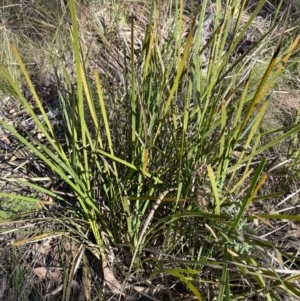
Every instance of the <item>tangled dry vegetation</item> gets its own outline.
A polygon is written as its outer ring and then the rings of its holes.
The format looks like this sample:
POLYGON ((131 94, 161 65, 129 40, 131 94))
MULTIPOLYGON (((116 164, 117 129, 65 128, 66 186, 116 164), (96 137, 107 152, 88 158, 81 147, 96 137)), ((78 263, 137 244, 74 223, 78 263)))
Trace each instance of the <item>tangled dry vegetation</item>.
MULTIPOLYGON (((14 135, 2 127, 0 131, 1 192, 6 193, 16 193, 20 196, 18 200, 2 197, 0 209, 1 226, 0 247, 0 300, 196 300, 195 286, 207 300, 217 300, 219 285, 213 279, 220 279, 222 270, 216 249, 222 250, 224 241, 217 238, 214 230, 204 221, 173 221, 173 239, 183 242, 172 251, 172 240, 163 240, 168 225, 158 224, 142 255, 142 271, 126 275, 132 260, 130 244, 121 230, 116 245, 107 233, 102 233, 109 266, 108 275, 103 265, 88 247, 96 243, 84 214, 80 213, 72 190, 47 166, 21 145, 14 135), (171 270, 176 268, 180 270, 179 260, 193 260, 190 250, 211 247, 211 254, 205 253, 207 257, 214 256, 215 265, 205 262, 194 264, 187 281, 171 270), (161 250, 171 251, 167 254, 169 273, 153 273, 153 268, 160 255, 161 250), (36 189, 36 183, 63 197, 64 202, 36 189), (35 196, 39 201, 35 203, 25 202, 28 196, 35 196), (25 183, 27 178, 33 178, 37 181, 29 186, 25 183), (195 270, 200 274, 201 281, 196 281, 195 270)), ((105 95, 107 110, 112 127, 111 132, 116 154, 127 154, 126 138, 120 130, 130 122, 127 112, 130 101, 127 91, 133 88, 128 80, 132 75, 132 64, 137 74, 142 74, 143 62, 141 57, 151 11, 149 2, 105 1, 100 6, 100 1, 81 1, 78 5, 79 34, 87 76, 92 78, 94 70, 98 71, 105 95)), ((72 27, 68 21, 67 4, 63 1, 51 7, 43 1, 25 2, 6 8, 8 16, 3 22, 3 41, 12 40, 18 47, 28 69, 36 90, 63 146, 67 148, 63 133, 62 112, 56 109, 61 105, 58 93, 67 94, 71 91, 64 90, 67 78, 76 86, 75 56, 71 43, 72 27)), ((295 149, 285 141, 263 155, 268 158, 268 177, 263 188, 255 195, 255 201, 246 209, 246 215, 258 218, 244 223, 252 230, 245 234, 240 228, 238 244, 245 241, 258 241, 257 254, 250 252, 249 257, 257 258, 261 256, 260 252, 270 242, 283 252, 268 249, 265 260, 278 272, 298 270, 289 290, 298 293, 300 230, 300 223, 286 219, 266 221, 258 217, 262 214, 283 214, 300 215, 298 194, 299 188, 299 165, 294 163, 295 149)), ((279 13, 276 20, 272 19, 276 7, 268 2, 254 20, 231 56, 232 63, 247 53, 245 72, 240 74, 237 83, 248 76, 252 62, 269 57, 281 28, 279 23, 284 13, 279 13), (266 33, 268 48, 261 50, 258 42, 266 33)), ((299 114, 299 80, 293 76, 300 70, 296 63, 291 70, 287 70, 270 94, 272 102, 261 125, 261 130, 271 130, 282 126, 291 127, 299 114)), ((8 83, 1 79, 0 117, 21 135, 47 145, 45 138, 38 130, 31 118, 17 99, 17 95, 11 95, 8 83)), ((173 28, 176 23, 171 1, 160 1, 153 27, 156 35, 157 61, 163 70, 168 68, 168 57, 159 57, 169 46, 174 38, 173 28)), ((239 276, 243 267, 237 268, 236 263, 228 261, 231 286, 235 294, 232 300, 266 300, 266 293, 263 289, 256 291, 247 280, 258 277, 254 268, 243 284, 239 276)), ((191 205, 182 197, 179 207, 182 212, 190 206, 196 206, 206 214, 211 210, 213 192, 194 186, 190 198, 197 200, 191 205)), ((16 68, 14 59, 9 52, 4 55, 7 65, 31 107, 42 118, 31 91, 16 68)), ((120 203, 114 203, 115 211, 106 206, 101 188, 93 187, 101 213, 108 219, 114 219, 114 224, 122 226, 126 224, 124 216, 110 215, 122 210, 120 203)), ((191 28, 193 12, 197 9, 193 1, 186 1, 181 28, 176 38, 185 42, 191 29, 197 31, 197 23, 191 28)), ((204 45, 212 38, 217 7, 212 4, 207 9, 203 28, 198 32, 204 45)), ((274 294, 283 300, 300 300, 284 293, 282 282, 270 276, 270 287, 277 287, 274 294)), ((163 220, 173 213, 171 206, 163 205, 155 214, 155 220, 163 220)), ((208 48, 202 53, 203 75, 207 74, 212 49, 208 48)), ((242 25, 250 20, 254 4, 249 0, 242 16, 242 25)), ((191 187, 202 177, 207 166, 203 162, 193 176, 191 187)), ((236 148, 231 154, 233 163, 237 161, 242 152, 252 151, 236 148)), ((164 183, 171 186, 178 162, 174 160, 169 182, 164 183)), ((259 167, 263 156, 257 156, 252 163, 254 169, 259 167)), ((243 89, 237 89, 228 100, 242 94, 243 89)), ((239 196, 235 196, 225 207, 237 202, 239 196)), ((244 181, 245 191, 251 183, 251 179, 244 181)), ((260 76, 260 68, 256 66, 253 72, 260 76)), ((170 193, 169 200, 174 201, 177 195, 170 193)), ((184 50, 183 46, 177 57, 183 57, 184 50)), ((242 171, 232 180, 235 184, 242 171)), ((171 87, 173 78, 165 86, 171 87)), ((220 222, 220 233, 225 230, 220 222)), ((232 43, 229 34, 228 47, 232 43)), ((293 56, 299 57, 299 49, 293 56)), ((90 123, 90 132, 95 131, 90 123)), ((97 94, 95 87, 91 94, 97 94)), ((295 27, 291 20, 290 28, 295 27)), ((229 236, 228 245, 232 242, 229 236)), ((245 168, 246 163, 239 168, 245 168)))

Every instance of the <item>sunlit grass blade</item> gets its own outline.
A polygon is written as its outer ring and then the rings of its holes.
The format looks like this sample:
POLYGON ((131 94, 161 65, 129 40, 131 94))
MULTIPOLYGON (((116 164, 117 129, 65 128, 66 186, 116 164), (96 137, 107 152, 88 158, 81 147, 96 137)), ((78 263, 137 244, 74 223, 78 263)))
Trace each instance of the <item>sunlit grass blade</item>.
POLYGON ((242 202, 237 215, 234 220, 232 227, 230 231, 234 231, 236 227, 243 215, 245 210, 249 204, 256 195, 257 192, 264 180, 264 175, 260 181, 259 180, 260 175, 266 162, 266 158, 263 158, 260 163, 256 170, 254 175, 253 175, 251 184, 248 190, 247 194, 245 198, 242 202), (256 183, 259 181, 259 184, 256 183))
MULTIPOLYGON (((204 301, 205 301, 201 294, 193 284, 192 281, 190 281, 188 277, 184 276, 182 273, 177 270, 172 270, 168 269, 163 271, 166 273, 172 275, 176 277, 181 280, 194 295, 197 299, 197 300, 204 301)), ((187 273, 192 273, 192 271, 187 270, 187 273)), ((153 274, 154 276, 154 273, 153 274)))
MULTIPOLYGON (((27 111, 33 119, 35 123, 39 129, 47 139, 47 140, 57 152, 60 157, 67 163, 68 163, 68 161, 64 152, 53 133, 53 128, 44 110, 45 109, 42 109, 43 117, 47 125, 47 130, 45 127, 34 112, 27 101, 22 94, 20 90, 14 82, 7 70, 2 66, 0 68, 4 76, 11 86, 18 97, 18 98, 27 111), (51 137, 48 131, 49 130, 51 134, 51 137)), ((28 79, 33 90, 30 92, 35 94, 36 96, 36 101, 40 108, 41 104, 40 101, 35 91, 29 78, 29 76, 28 79)), ((20 64, 23 64, 21 60, 20 58, 20 64)), ((26 76, 28 76, 28 75, 26 72, 26 76)))
MULTIPOLYGON (((283 294, 299 295, 295 282, 299 280, 297 256, 294 245, 287 249, 285 244, 290 238, 280 234, 298 220, 296 205, 290 208, 284 195, 290 190, 289 200, 297 194, 299 155, 298 135, 300 130, 296 105, 286 110, 287 100, 278 98, 281 93, 297 89, 297 80, 285 81, 297 72, 299 34, 296 27, 285 30, 289 12, 283 16, 284 26, 268 14, 272 7, 264 0, 251 8, 247 0, 212 1, 161 1, 127 2, 83 3, 70 0, 67 7, 61 2, 62 15, 57 18, 59 30, 53 30, 51 38, 42 37, 47 56, 43 50, 40 56, 55 66, 56 84, 51 81, 54 101, 48 104, 48 85, 39 87, 35 79, 42 80, 45 68, 39 68, 41 74, 31 73, 31 58, 20 48, 20 54, 12 47, 33 99, 27 100, 9 72, 11 61, 5 60, 0 75, 14 98, 1 102, 0 125, 5 134, 1 134, 0 153, 2 186, 0 216, 7 208, 15 213, 1 217, 1 235, 16 235, 21 243, 17 249, 34 255, 37 247, 42 248, 40 254, 44 254, 43 242, 51 244, 50 257, 54 259, 57 248, 63 269, 58 285, 64 288, 53 297, 70 301, 79 291, 71 285, 81 279, 85 287, 79 290, 86 298, 104 300, 115 294, 119 299, 131 297, 132 282, 140 282, 142 286, 164 281, 169 299, 238 300, 261 298, 276 300, 283 294), (20 163, 10 144, 30 151, 32 160, 20 163), (107 287, 97 282, 97 273, 86 264, 98 265, 107 287), (20 104, 25 114, 6 109, 10 100, 20 104), (32 117, 34 131, 21 125, 20 120, 32 117), (54 121, 47 111, 53 104, 60 106, 54 121), (177 192, 161 200, 162 191, 168 193, 170 187, 176 187, 177 192), (25 188, 20 192, 11 190, 18 184, 25 188), (278 44, 274 46, 274 37, 279 35, 278 44), (29 204, 28 209, 14 204, 29 204), (64 243, 65 236, 73 243, 64 243), (267 206, 259 206, 267 199, 267 206), (47 41, 51 41, 48 52, 47 41), (277 247, 279 236, 281 247, 277 247)), ((8 286, 12 292, 26 291, 27 287, 20 281, 8 286)), ((27 258, 23 254, 20 262, 12 265, 16 271, 26 267, 27 258)), ((149 292, 149 298, 162 299, 165 291, 149 292)), ((41 262, 39 257, 29 265, 29 270, 41 262)), ((24 293, 16 297, 27 300, 24 293)), ((52 14, 46 10, 42 16, 48 16, 52 14)), ((38 4, 33 9, 40 14, 38 4)), ((36 279, 38 284, 48 282, 36 279)), ((280 12, 273 8, 274 15, 280 12)))
MULTIPOLYGON (((286 220, 293 221, 300 221, 300 216, 296 215, 280 214, 260 214, 258 215, 260 218, 267 219, 286 220)), ((246 218, 250 220, 251 220, 256 218, 254 216, 250 216, 246 218)))
MULTIPOLYGON (((253 125, 251 125, 251 129, 247 139, 243 147, 243 149, 240 153, 237 164, 235 165, 241 164, 245 155, 246 151, 244 151, 250 148, 248 147, 251 147, 250 143, 253 143, 254 140, 253 150, 251 154, 255 153, 256 148, 260 141, 260 137, 261 136, 255 134, 258 132, 258 128, 264 116, 266 110, 268 106, 268 101, 265 101, 256 116, 255 121, 253 125), (256 138, 254 138, 255 136, 256 135, 256 138)), ((248 155, 247 158, 248 158, 247 162, 246 167, 244 170, 244 175, 248 172, 251 163, 254 158, 254 156, 248 155)), ((234 169, 232 173, 230 182, 234 177, 238 169, 234 169)))
POLYGON ((214 174, 211 166, 208 166, 208 173, 212 188, 212 189, 214 196, 215 214, 220 214, 220 207, 221 205, 219 195, 218 189, 214 174))
MULTIPOLYGON (((251 103, 244 119, 240 128, 240 132, 243 129, 250 116, 254 110, 256 105, 259 104, 268 91, 269 91, 271 83, 267 86, 266 85, 267 82, 270 77, 271 73, 274 69, 275 64, 279 54, 280 49, 281 49, 287 23, 288 16, 289 14, 290 6, 289 4, 289 8, 286 13, 284 18, 284 22, 279 39, 273 55, 267 68, 260 82, 256 92, 251 103)), ((294 48, 292 48, 288 53, 288 55, 290 55, 294 48)))
MULTIPOLYGON (((21 58, 14 44, 12 44, 11 46, 14 54, 25 78, 30 90, 39 109, 43 117, 43 119, 47 126, 47 128, 50 132, 53 139, 55 137, 54 133, 53 128, 49 120, 47 115, 41 102, 32 83, 21 58)), ((15 85, 8 73, 6 73, 6 78, 7 78, 14 89, 18 94, 20 100, 24 100, 22 102, 30 114, 34 119, 34 120, 41 130, 44 128, 39 120, 36 116, 33 111, 27 103, 27 102, 22 95, 18 90, 19 90, 15 85)), ((46 131, 46 130, 42 131, 45 135, 46 131)))
MULTIPOLYGON (((189 34, 183 51, 183 55, 181 61, 179 62, 177 71, 171 88, 163 110, 163 119, 165 118, 170 106, 173 99, 175 93, 178 87, 180 79, 184 70, 186 62, 191 51, 193 40, 194 42, 194 27, 196 16, 195 16, 192 23, 191 24, 189 34)), ((156 141, 158 135, 159 135, 162 124, 160 121, 156 133, 154 137, 154 141, 156 141)))
POLYGON ((45 201, 38 199, 35 197, 29 197, 25 196, 17 195, 10 193, 0 192, 0 196, 7 198, 9 198, 22 201, 29 203, 31 203, 36 206, 35 207, 36 209, 41 205, 48 205, 52 206, 53 204, 53 202, 49 201, 45 201))
MULTIPOLYGON (((217 299, 219 301, 224 300, 228 301, 231 300, 230 297, 230 293, 229 278, 228 265, 227 263, 223 264, 223 265, 221 277, 220 286, 217 299)), ((224 257, 227 258, 227 248, 228 247, 224 246, 224 257)))
POLYGON ((292 126, 292 129, 278 137, 271 141, 265 145, 258 149, 254 152, 247 156, 243 159, 237 164, 233 165, 233 166, 228 168, 228 172, 234 170, 241 164, 248 161, 248 160, 270 148, 280 142, 289 137, 295 133, 299 132, 300 128, 300 125, 295 125, 297 126, 292 126))
POLYGON ((230 193, 234 193, 237 189, 238 191, 238 188, 242 186, 246 179, 253 173, 253 169, 248 170, 250 171, 244 172, 244 173, 240 180, 235 184, 229 192, 230 193))
MULTIPOLYGON (((104 151, 100 150, 95 150, 98 152, 102 155, 109 158, 126 166, 136 171, 140 171, 136 166, 131 163, 130 163, 127 161, 110 154, 104 151)), ((160 179, 154 176, 147 172, 145 174, 147 177, 155 179, 158 183, 162 183, 160 179)))

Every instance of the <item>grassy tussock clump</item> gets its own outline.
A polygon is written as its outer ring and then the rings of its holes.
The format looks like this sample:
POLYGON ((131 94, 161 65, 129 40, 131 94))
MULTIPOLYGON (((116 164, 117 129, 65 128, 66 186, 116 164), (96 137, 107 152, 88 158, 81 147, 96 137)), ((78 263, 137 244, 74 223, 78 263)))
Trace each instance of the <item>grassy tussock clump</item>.
MULTIPOLYGON (((291 93, 293 82, 287 88, 286 77, 297 72, 299 25, 293 23, 292 8, 260 1, 254 6, 248 1, 203 1, 199 4, 178 2, 107 2, 76 3, 72 0, 50 8, 37 1, 30 14, 23 14, 27 25, 41 24, 41 28, 31 35, 27 45, 40 45, 37 50, 45 68, 51 65, 55 67, 44 76, 44 68, 29 69, 30 58, 13 43, 7 50, 18 66, 16 77, 6 65, 1 66, 2 89, 6 96, 0 121, 4 137, 1 180, 1 227, 3 248, 0 261, 10 254, 1 274, 3 281, 2 297, 8 300, 74 300, 147 300, 232 300, 296 300, 300 295, 298 283, 299 272, 296 243, 299 219, 296 195, 299 181, 299 105, 295 101, 284 102, 281 109, 274 104, 279 92, 291 93), (291 118, 285 123, 274 119, 275 113, 284 117, 288 109, 291 118), (9 102, 20 105, 20 109, 6 109, 9 102), (17 78, 24 78, 21 85, 17 78)), ((8 27, 21 40, 24 33, 8 27)))

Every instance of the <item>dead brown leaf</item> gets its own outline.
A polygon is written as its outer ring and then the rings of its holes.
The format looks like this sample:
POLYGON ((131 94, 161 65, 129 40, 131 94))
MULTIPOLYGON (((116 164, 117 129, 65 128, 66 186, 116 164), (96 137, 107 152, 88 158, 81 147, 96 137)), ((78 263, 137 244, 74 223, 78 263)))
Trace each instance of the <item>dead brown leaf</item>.
POLYGON ((62 279, 62 270, 60 269, 52 269, 44 267, 36 267, 38 268, 34 268, 33 271, 35 274, 39 279, 40 280, 49 280, 54 281, 57 283, 61 283, 62 279))

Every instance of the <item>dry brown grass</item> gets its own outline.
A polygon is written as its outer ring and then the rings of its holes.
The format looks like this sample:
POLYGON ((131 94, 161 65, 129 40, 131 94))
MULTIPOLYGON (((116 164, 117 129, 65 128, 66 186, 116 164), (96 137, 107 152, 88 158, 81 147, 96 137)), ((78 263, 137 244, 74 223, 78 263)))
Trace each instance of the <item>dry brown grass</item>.
MULTIPOLYGON (((15 267, 11 256, 13 242, 30 237, 31 227, 37 230, 62 230, 61 222, 51 217, 45 222, 39 222, 39 218, 44 218, 43 211, 23 217, 30 219, 14 227, 25 229, 24 233, 7 232, 1 239, 0 263, 6 262, 0 275, 2 279, 2 293, 0 300, 18 300, 11 298, 12 275, 21 278, 29 275, 24 284, 20 284, 19 300, 28 300, 46 298, 50 300, 59 300, 61 292, 64 288, 73 300, 88 300, 91 294, 99 300, 106 297, 97 295, 104 284, 99 263, 91 254, 83 255, 84 242, 70 239, 66 236, 49 237, 42 242, 37 242, 15 249, 15 259, 17 263, 15 267), (79 265, 79 256, 84 256, 83 262, 91 263, 79 265), (17 275, 15 269, 20 264, 22 272, 17 275), (30 294, 25 291, 28 286, 30 294), (6 261, 9 256, 11 261, 6 261), (67 285, 63 285, 64 280, 67 285)), ((103 84, 111 94, 110 100, 111 118, 120 119, 120 99, 122 99, 125 78, 129 75, 131 54, 131 24, 134 23, 134 44, 136 64, 139 64, 138 55, 141 51, 149 13, 149 2, 138 2, 124 1, 114 5, 107 3, 99 7, 91 7, 81 2, 78 18, 82 50, 86 58, 87 69, 91 73, 94 68, 99 71, 103 84)), ((49 15, 44 13, 48 6, 43 6, 44 1, 37 1, 35 6, 28 4, 24 13, 25 23, 31 33, 30 40, 25 31, 15 39, 27 40, 26 49, 20 49, 28 64, 38 92, 45 103, 54 97, 51 91, 55 88, 55 78, 53 64, 57 67, 58 75, 62 74, 64 67, 74 77, 74 61, 72 49, 68 43, 62 43, 70 28, 67 20, 63 19, 59 33, 53 41, 53 37, 59 18, 49 9, 49 15)), ((289 125, 293 122, 299 106, 300 97, 294 70, 291 70, 278 84, 272 95, 272 102, 263 125, 270 129, 283 125, 289 125)), ((288 254, 298 254, 299 224, 287 221, 280 225, 275 221, 269 224, 254 221, 253 228, 258 234, 271 237, 275 244, 284 247, 288 254), (271 233, 270 228, 279 230, 271 233)), ((150 275, 145 275, 138 280, 145 282, 131 290, 131 300, 138 300, 138 289, 143 289, 142 293, 161 298, 169 298, 170 290, 168 286, 172 286, 173 300, 191 300, 192 296, 173 278, 157 277, 158 286, 154 281, 148 283, 149 289, 144 289, 146 278, 150 275)), ((299 189, 297 179, 287 180, 285 168, 278 168, 269 176, 264 193, 273 193, 287 187, 284 198, 299 189)), ((160 38, 158 46, 162 48, 172 23, 172 9, 168 3, 161 2, 157 33, 160 38)), ((124 279, 125 266, 128 259, 126 246, 119 248, 115 266, 115 273, 120 279, 124 279)), ((261 213, 274 210, 274 204, 280 200, 274 198, 268 202, 257 201, 249 210, 252 215, 261 213)), ((268 28, 270 22, 259 18, 252 26, 250 35, 254 40, 268 28)), ((298 199, 296 194, 276 209, 291 208, 285 212, 299 215, 298 199)), ((194 10, 189 2, 184 19, 185 27, 182 38, 186 37, 191 16, 189 10, 194 10)), ((21 177, 21 170, 15 170, 6 163, 7 171, 1 170, 6 173, 13 171, 15 176, 21 177)), ((29 172, 36 171, 32 162, 28 162, 23 171, 29 172)), ((205 268, 203 273, 212 277, 219 273, 205 268)), ((27 119, 25 115, 18 115, 18 110, 14 110, 20 120, 27 119)), ((213 290, 213 285, 203 285, 202 289, 213 290)), ((53 187, 58 190, 60 183, 53 182, 53 187)), ((71 212, 75 208, 62 208, 71 212)), ((61 6, 58 11, 63 12, 65 7, 61 6)), ((23 190, 25 195, 33 192, 23 190)), ((119 297, 111 297, 110 300, 117 300, 119 297)), ((151 250, 149 257, 155 256, 151 250)), ((10 185, 7 189, 15 191, 10 185)), ((244 17, 247 22, 247 12, 244 17)), ((279 160, 286 160, 285 156, 279 160)), ((276 260, 275 255, 270 256, 276 260)))

